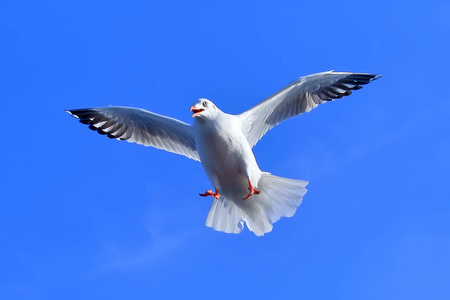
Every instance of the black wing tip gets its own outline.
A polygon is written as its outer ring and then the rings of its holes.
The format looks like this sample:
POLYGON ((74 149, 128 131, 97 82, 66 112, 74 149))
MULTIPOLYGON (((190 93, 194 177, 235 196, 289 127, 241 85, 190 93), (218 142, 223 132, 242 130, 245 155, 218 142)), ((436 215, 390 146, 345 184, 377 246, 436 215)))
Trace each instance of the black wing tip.
POLYGON ((367 76, 367 77, 369 80, 370 81, 376 80, 377 79, 383 76, 380 74, 376 74, 364 73, 360 73, 362 74, 358 74, 356 75, 361 75, 365 76, 363 75, 367 76))
POLYGON ((91 108, 86 108, 82 109, 73 109, 63 110, 68 113, 74 117, 80 119, 80 115, 84 115, 92 112, 94 110, 91 108))
POLYGON ((330 101, 344 97, 352 94, 352 90, 358 90, 368 83, 381 77, 381 75, 366 73, 348 73, 347 75, 339 80, 328 86, 322 87, 319 91, 319 96, 322 100, 326 101, 330 101))
POLYGON ((96 132, 101 135, 105 135, 109 138, 114 139, 125 140, 129 139, 129 136, 124 138, 120 138, 114 134, 118 133, 116 131, 122 127, 122 123, 117 127, 117 123, 113 121, 98 113, 95 109, 89 108, 83 109, 76 109, 64 110, 79 120, 80 123, 87 125, 89 129, 96 132), (108 127, 115 126, 115 130, 104 131, 105 128, 110 128, 108 127), (101 126, 94 126, 103 121, 107 122, 101 126))
POLYGON ((338 81, 338 83, 350 84, 355 85, 355 87, 350 89, 357 89, 361 88, 361 85, 365 85, 383 76, 378 74, 360 73, 352 73, 338 81))
POLYGON ((74 110, 63 110, 68 113, 72 116, 77 118, 78 117, 74 114, 74 110))
POLYGON ((93 111, 94 110, 90 108, 86 108, 84 109, 74 109, 64 110, 68 113, 75 118, 79 120, 82 124, 89 125, 92 123, 91 115, 93 111))
POLYGON ((369 82, 377 79, 383 76, 381 74, 363 73, 352 73, 354 74, 350 74, 347 78, 352 78, 364 80, 368 80, 369 82))

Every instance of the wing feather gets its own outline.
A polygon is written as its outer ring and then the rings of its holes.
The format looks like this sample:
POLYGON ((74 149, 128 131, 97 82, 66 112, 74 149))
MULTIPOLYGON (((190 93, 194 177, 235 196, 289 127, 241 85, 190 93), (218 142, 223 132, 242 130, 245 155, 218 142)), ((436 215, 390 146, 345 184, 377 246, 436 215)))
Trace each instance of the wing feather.
POLYGON ((187 156, 189 158, 200 161, 200 159, 196 148, 195 139, 192 128, 190 125, 175 119, 153 113, 142 109, 125 107, 110 106, 112 107, 80 109, 66 110, 74 117, 79 119, 81 123, 88 125, 90 129, 98 132, 99 134, 106 135, 110 138, 115 138, 119 140, 125 140, 152 147, 187 156))
POLYGON ((302 77, 285 88, 261 102, 249 110, 239 115, 241 123, 242 130, 252 148, 259 141, 266 132, 281 122, 287 119, 311 110, 320 104, 347 96, 352 94, 352 90, 359 90, 364 85, 382 76, 373 74, 338 72, 329 71, 302 77))

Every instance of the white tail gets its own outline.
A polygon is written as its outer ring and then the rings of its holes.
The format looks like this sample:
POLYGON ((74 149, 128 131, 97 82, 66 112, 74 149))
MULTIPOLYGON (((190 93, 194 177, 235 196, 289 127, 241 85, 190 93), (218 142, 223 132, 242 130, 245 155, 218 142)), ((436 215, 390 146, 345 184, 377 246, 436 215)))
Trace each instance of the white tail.
POLYGON ((241 199, 228 199, 223 194, 220 199, 215 199, 208 214, 206 222, 206 226, 228 233, 240 233, 244 227, 244 221, 249 229, 259 237, 272 230, 272 225, 282 217, 290 217, 294 215, 298 206, 301 204, 303 197, 307 191, 306 186, 309 182, 279 177, 264 172, 256 186, 262 193, 255 195, 244 201, 241 199))

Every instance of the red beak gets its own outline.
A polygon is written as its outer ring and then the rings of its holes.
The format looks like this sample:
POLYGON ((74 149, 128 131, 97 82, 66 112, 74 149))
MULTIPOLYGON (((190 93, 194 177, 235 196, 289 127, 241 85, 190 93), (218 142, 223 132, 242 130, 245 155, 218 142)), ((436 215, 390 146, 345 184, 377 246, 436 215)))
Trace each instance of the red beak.
POLYGON ((203 113, 204 109, 199 109, 194 106, 191 106, 189 110, 193 112, 193 113, 192 117, 196 117, 201 114, 202 111, 203 113))

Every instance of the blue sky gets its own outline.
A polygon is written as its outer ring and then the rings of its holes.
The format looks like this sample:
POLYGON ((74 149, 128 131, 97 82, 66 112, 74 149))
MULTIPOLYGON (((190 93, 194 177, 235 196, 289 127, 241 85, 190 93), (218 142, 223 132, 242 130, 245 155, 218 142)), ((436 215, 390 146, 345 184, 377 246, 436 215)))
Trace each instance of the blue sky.
POLYGON ((2 120, 6 126, 1 141, 2 167, 0 175, 0 299, 138 299, 190 297, 198 299, 246 299, 284 297, 303 299, 450 299, 450 259, 449 182, 450 160, 448 75, 450 46, 450 2, 433 0, 413 3, 409 1, 171 1, 3 1, 0 6, 2 120), (197 195, 211 187, 199 163, 164 151, 107 139, 86 129, 63 110, 112 105, 135 106, 190 122, 189 105, 200 96, 213 100, 224 112, 240 113, 302 75, 330 70, 379 73, 383 77, 346 98, 325 105, 275 127, 253 148, 261 169, 276 175, 310 181, 309 191, 294 217, 281 219, 270 233, 259 239, 246 229, 241 235, 227 235, 203 226, 211 201, 197 195))

